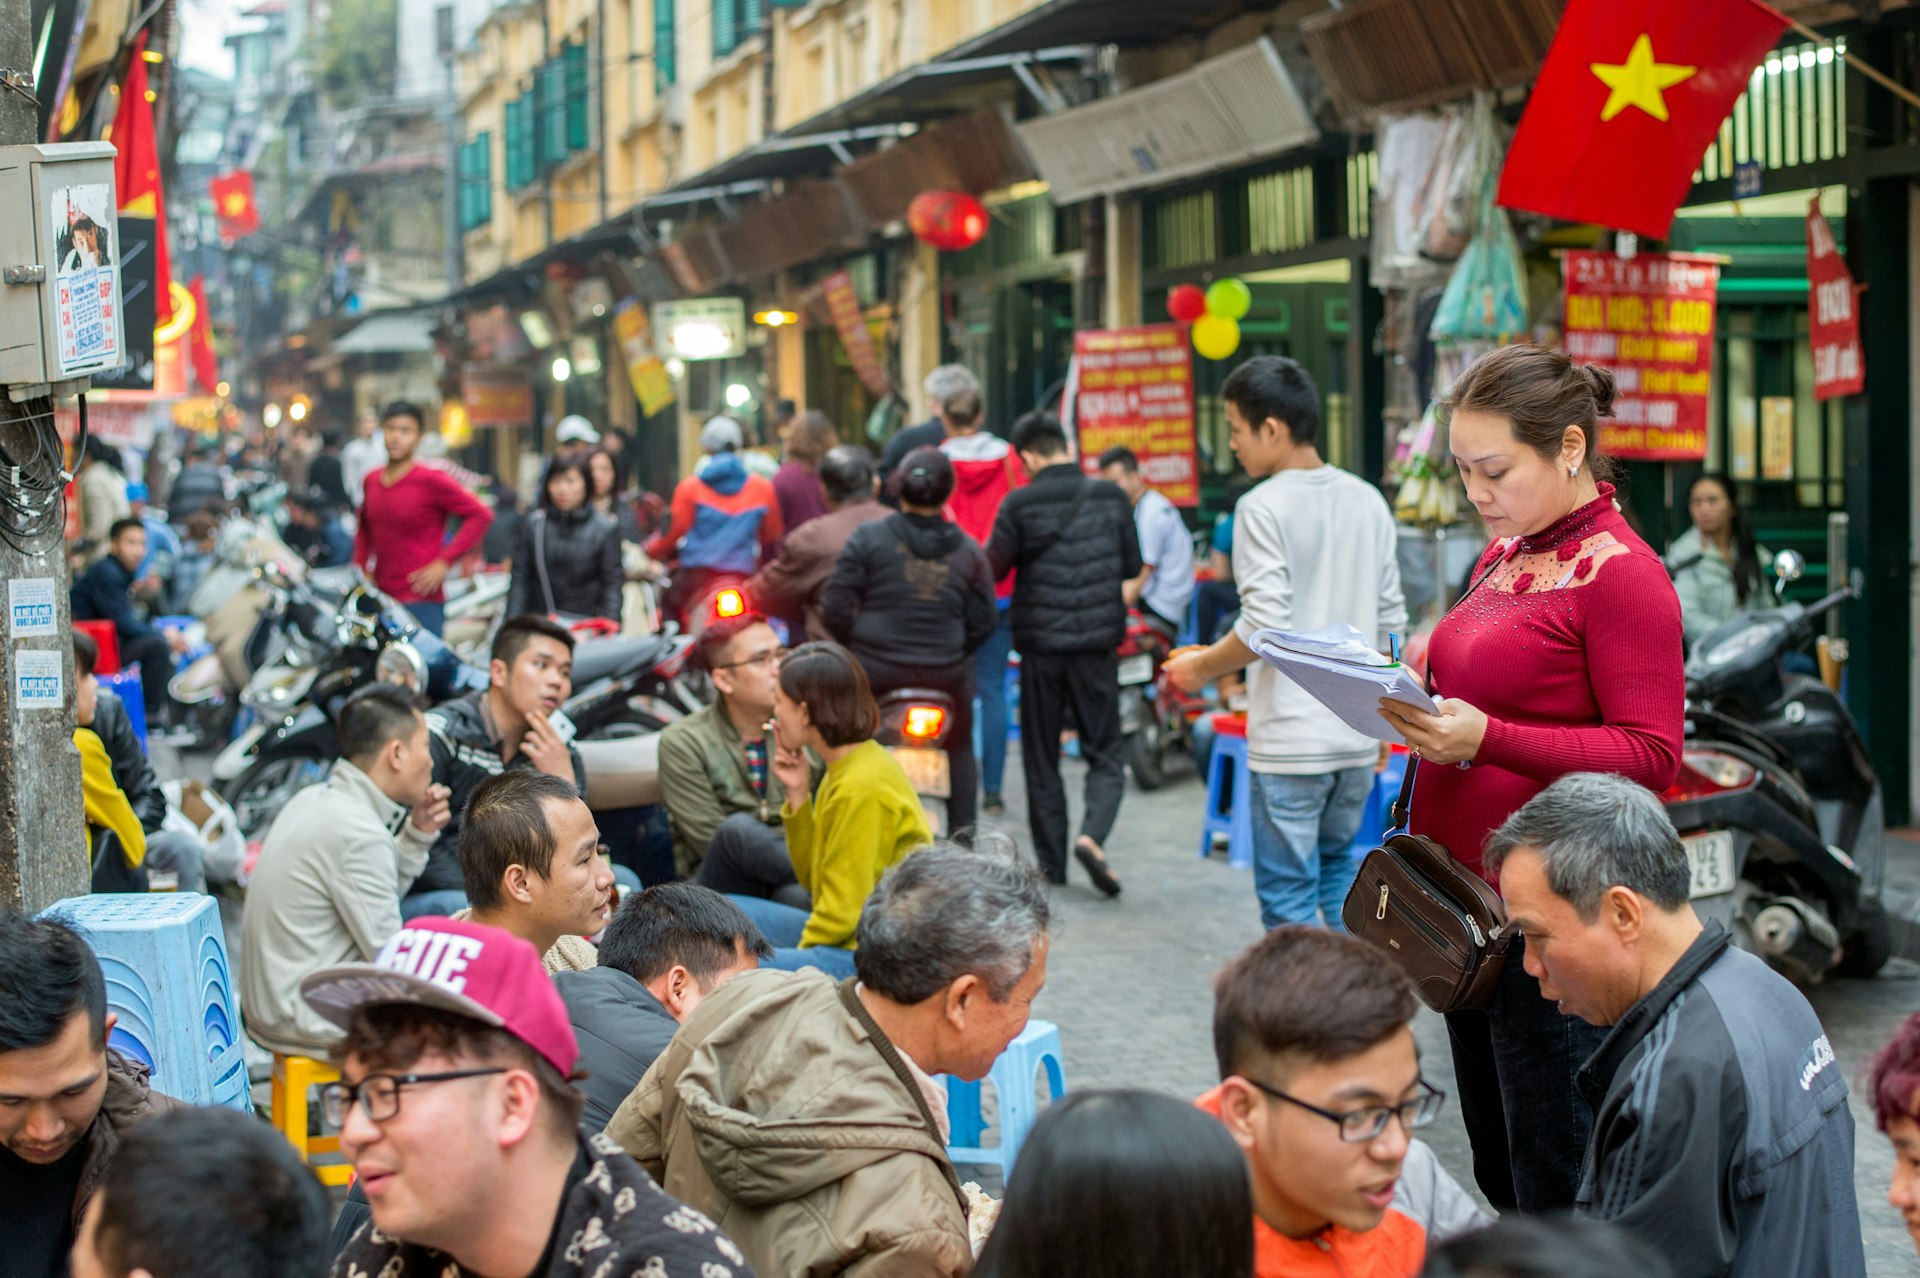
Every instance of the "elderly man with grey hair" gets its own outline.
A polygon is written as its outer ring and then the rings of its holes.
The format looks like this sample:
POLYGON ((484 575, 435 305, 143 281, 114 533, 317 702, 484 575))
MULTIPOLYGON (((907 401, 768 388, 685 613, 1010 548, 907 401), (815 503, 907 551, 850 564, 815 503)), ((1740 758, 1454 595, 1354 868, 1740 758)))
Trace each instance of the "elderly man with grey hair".
POLYGON ((881 492, 885 492, 889 477, 910 451, 921 447, 939 447, 947 437, 956 433, 948 422, 945 404, 949 397, 969 391, 979 394, 981 387, 975 375, 963 365, 945 364, 934 368, 923 380, 923 391, 926 397, 928 419, 903 429, 890 440, 882 455, 878 470, 881 492))
MULTIPOLYGON (((1825 1032, 1801 992, 1757 957, 1734 947, 1718 922, 1703 927, 1691 907, 1689 858, 1656 795, 1616 775, 1577 774, 1564 777, 1517 811, 1487 842, 1484 865, 1499 878, 1512 928, 1525 935, 1525 968, 1563 1011, 1612 1030, 1572 1081, 1596 1117, 1576 1209, 1624 1225, 1651 1241, 1688 1278, 1798 1274, 1853 1278, 1866 1273, 1852 1172, 1854 1137, 1845 1081, 1825 1032)), ((1572 1097, 1540 1096, 1539 1106, 1579 1103, 1572 1097)))
POLYGON ((934 1075, 978 1081, 1024 1027, 1047 973, 1049 910, 1045 878, 1003 838, 982 837, 973 849, 939 843, 912 853, 882 879, 860 913, 854 977, 837 983, 817 972, 746 972, 703 1000, 606 1128, 671 1195, 705 1213, 741 1248, 756 1273, 769 1276, 846 1274, 890 1278, 958 1278, 972 1267, 967 1198, 945 1152, 948 1136, 945 1096, 934 1075))

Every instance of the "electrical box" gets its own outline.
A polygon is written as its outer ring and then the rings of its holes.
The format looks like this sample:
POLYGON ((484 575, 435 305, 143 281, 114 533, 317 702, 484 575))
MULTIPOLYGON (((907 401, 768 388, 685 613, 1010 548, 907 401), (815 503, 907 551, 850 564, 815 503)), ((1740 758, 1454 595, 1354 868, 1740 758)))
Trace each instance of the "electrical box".
POLYGON ((16 386, 70 382, 121 367, 126 358, 114 165, 115 147, 106 142, 0 146, 0 299, 0 385, 16 386))

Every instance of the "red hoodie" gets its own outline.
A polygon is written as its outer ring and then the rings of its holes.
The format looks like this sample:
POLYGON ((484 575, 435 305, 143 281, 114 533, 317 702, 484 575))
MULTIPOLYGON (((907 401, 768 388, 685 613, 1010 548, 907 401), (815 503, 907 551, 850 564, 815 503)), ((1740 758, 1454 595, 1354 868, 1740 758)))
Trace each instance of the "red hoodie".
MULTIPOLYGON (((988 544, 999 509, 1008 492, 1027 483, 1023 465, 1005 440, 984 430, 972 434, 947 437, 939 446, 954 467, 956 480, 954 491, 946 507, 946 516, 984 548, 988 544)), ((996 585, 997 600, 1004 604, 1013 591, 1014 575, 1011 571, 996 585)))

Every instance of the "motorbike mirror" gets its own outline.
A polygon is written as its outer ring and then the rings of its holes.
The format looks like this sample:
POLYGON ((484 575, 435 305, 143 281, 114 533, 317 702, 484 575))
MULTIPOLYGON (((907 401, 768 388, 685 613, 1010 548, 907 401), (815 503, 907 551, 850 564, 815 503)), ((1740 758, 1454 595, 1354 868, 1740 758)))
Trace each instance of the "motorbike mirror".
POLYGON ((1805 559, 1800 553, 1789 549, 1778 552, 1773 559, 1773 570, 1776 577, 1775 593, 1777 597, 1782 596, 1787 584, 1802 579, 1806 566, 1805 559))

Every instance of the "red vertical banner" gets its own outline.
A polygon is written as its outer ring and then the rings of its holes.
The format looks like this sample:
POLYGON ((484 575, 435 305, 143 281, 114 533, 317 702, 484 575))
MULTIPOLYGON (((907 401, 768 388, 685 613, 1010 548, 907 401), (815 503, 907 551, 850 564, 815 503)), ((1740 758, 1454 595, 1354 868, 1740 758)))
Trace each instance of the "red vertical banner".
POLYGON ((1160 324, 1113 330, 1085 330, 1075 333, 1076 394, 1075 407, 1081 462, 1089 474, 1096 473, 1099 455, 1111 447, 1126 446, 1139 458, 1142 477, 1177 506, 1196 507, 1199 495, 1192 372, 1187 325, 1160 324))
POLYGON ((876 350, 849 271, 842 270, 825 277, 820 283, 829 312, 840 335, 853 369, 865 387, 877 398, 886 396, 892 389, 892 384, 876 350))
POLYGON ((1859 332, 1856 286, 1823 215, 1818 192, 1812 199, 1807 220, 1810 333, 1814 359, 1814 395, 1819 400, 1860 393, 1864 387, 1864 364, 1859 332))
POLYGON ((1571 251, 1563 259, 1566 288, 1565 347, 1577 362, 1598 364, 1613 371, 1617 387, 1613 417, 1600 419, 1600 450, 1623 460, 1682 461, 1703 459, 1707 452, 1708 410, 1718 274, 1718 259, 1704 255, 1642 253, 1628 259, 1606 252, 1571 251))

